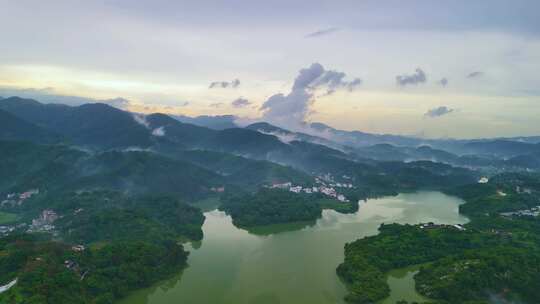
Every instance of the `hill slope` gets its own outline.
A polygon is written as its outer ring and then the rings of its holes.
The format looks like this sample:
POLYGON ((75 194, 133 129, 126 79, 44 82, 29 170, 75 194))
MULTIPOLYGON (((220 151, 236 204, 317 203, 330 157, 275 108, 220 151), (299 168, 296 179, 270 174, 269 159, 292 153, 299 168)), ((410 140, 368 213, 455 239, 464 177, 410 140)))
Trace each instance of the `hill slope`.
POLYGON ((28 122, 62 135, 73 144, 85 146, 105 148, 132 147, 130 146, 147 147, 152 144, 152 135, 144 125, 136 121, 132 114, 104 104, 87 104, 76 107, 54 104, 42 104, 34 100, 11 97, 0 101, 0 109, 10 113, 28 122))
POLYGON ((62 146, 37 145, 29 143, 11 142, 0 142, 0 153, 3 158, 0 164, 0 192, 20 192, 35 188, 45 191, 87 190, 104 189, 120 191, 131 194, 172 194, 183 199, 192 200, 198 199, 211 193, 210 188, 223 185, 223 178, 219 175, 190 163, 171 159, 154 153, 146 152, 109 152, 92 154, 62 146))
POLYGON ((0 140, 15 140, 30 141, 44 143, 51 143, 58 142, 61 138, 60 136, 49 131, 27 122, 5 111, 0 110, 0 140))

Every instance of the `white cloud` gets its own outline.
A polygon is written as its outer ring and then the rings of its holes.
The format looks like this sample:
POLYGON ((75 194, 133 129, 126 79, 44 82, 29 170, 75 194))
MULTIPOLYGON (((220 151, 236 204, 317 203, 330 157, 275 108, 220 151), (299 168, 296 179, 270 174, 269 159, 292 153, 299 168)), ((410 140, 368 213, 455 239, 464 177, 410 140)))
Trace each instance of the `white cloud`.
POLYGON ((351 81, 345 81, 346 73, 330 70, 326 70, 320 63, 313 63, 310 67, 301 69, 295 80, 290 93, 286 95, 281 93, 273 95, 264 102, 260 109, 263 111, 263 120, 282 126, 285 126, 292 129, 296 129, 300 128, 310 113, 311 107, 315 100, 314 93, 316 90, 321 88, 326 89, 329 94, 339 89, 352 90, 356 88, 362 83, 358 77, 351 81))
POLYGON ((165 131, 164 126, 160 126, 162 127, 157 128, 152 131, 152 135, 160 137, 165 136, 165 131))
POLYGON ((132 116, 135 121, 148 129, 150 129, 150 125, 148 121, 146 120, 146 116, 142 114, 134 113, 132 113, 132 116))

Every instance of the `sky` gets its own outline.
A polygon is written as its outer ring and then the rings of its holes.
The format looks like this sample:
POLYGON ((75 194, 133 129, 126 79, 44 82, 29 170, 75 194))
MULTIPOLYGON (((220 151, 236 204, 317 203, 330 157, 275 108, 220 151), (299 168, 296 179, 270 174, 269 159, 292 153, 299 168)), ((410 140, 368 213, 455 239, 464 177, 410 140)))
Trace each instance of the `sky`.
POLYGON ((258 1, 174 1, 156 0, 152 1, 0 0, 0 96, 6 97, 16 95, 48 102, 79 104, 87 102, 104 102, 131 111, 144 113, 159 112, 188 115, 237 114, 240 123, 263 120, 294 129, 303 122, 318 121, 342 129, 430 137, 474 138, 483 137, 540 135, 540 1, 465 0, 355 1, 290 0, 258 1))

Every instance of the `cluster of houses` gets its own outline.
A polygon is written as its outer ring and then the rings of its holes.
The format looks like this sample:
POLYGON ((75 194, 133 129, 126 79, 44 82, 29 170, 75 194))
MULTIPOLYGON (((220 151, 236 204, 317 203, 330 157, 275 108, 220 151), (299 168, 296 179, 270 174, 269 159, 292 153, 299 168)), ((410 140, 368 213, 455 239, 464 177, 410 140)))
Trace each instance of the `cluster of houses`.
POLYGON ((297 187, 290 182, 273 184, 269 188, 286 189, 295 193, 305 193, 309 194, 316 193, 321 193, 325 195, 336 199, 342 202, 350 202, 343 194, 338 193, 337 188, 355 188, 351 183, 345 183, 335 182, 332 176, 328 173, 323 175, 317 176, 315 179, 317 185, 305 187, 297 185, 297 187))
POLYGON ((0 226, 0 236, 5 236, 9 234, 15 230, 15 226, 0 226))
POLYGON ((52 231, 56 228, 53 224, 59 217, 57 213, 51 209, 47 209, 42 211, 42 212, 38 218, 32 220, 32 224, 30 226, 28 230, 28 232, 50 232, 52 231))
POLYGON ((65 260, 64 262, 64 266, 69 270, 73 271, 74 273, 78 275, 81 281, 84 280, 85 276, 88 274, 88 270, 83 271, 78 263, 72 260, 65 260))
POLYGON ((0 236, 8 235, 11 232, 15 231, 15 226, 0 226, 0 236))
POLYGON ((17 206, 21 205, 24 201, 30 198, 35 195, 39 194, 39 189, 33 189, 20 193, 13 193, 7 194, 5 199, 0 203, 0 207, 9 206, 17 206))
MULTIPOLYGON (((84 280, 85 276, 88 274, 88 270, 83 270, 77 262, 69 259, 64 261, 64 265, 67 269, 72 271, 79 276, 81 281, 84 280)), ((71 247, 71 250, 75 252, 80 252, 78 253, 85 251, 86 249, 84 245, 75 245, 71 247)))
POLYGON ((519 186, 516 186, 515 191, 519 194, 532 194, 533 191, 529 188, 527 188, 523 187, 523 188, 519 186))
POLYGON ((223 193, 225 191, 225 187, 223 186, 219 186, 221 187, 213 187, 210 189, 212 192, 223 193))
POLYGON ((27 225, 28 224, 22 223, 21 224, 13 225, 4 225, 0 226, 0 237, 2 237, 6 236, 15 231, 17 231, 24 230, 27 225))
POLYGON ((467 229, 466 228, 459 224, 447 225, 449 224, 436 224, 432 222, 427 222, 429 223, 422 223, 419 225, 420 229, 425 229, 427 230, 432 229, 445 228, 456 229, 460 231, 464 231, 467 229))
POLYGON ((529 209, 520 210, 509 212, 504 212, 500 213, 500 215, 505 217, 520 216, 531 216, 536 217, 540 216, 540 204, 539 206, 533 207, 529 209))

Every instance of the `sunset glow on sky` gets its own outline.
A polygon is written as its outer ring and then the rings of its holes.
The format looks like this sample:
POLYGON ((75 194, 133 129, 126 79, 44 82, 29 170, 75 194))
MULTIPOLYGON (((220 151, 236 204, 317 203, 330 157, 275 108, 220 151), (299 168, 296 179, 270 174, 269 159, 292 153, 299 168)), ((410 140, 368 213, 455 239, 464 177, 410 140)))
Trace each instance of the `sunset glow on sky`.
POLYGON ((323 122, 342 129, 433 137, 453 137, 462 138, 540 134, 540 22, 538 1, 408 1, 263 1, 54 1, 0 0, 0 55, 0 97, 16 95, 48 102, 79 103, 123 99, 122 105, 113 104, 135 112, 162 112, 187 115, 210 115, 231 114, 255 120, 265 115, 264 103, 277 93, 285 94, 284 102, 296 102, 293 86, 301 70, 318 63, 325 69, 316 86, 305 87, 310 94, 306 112, 300 112, 303 120, 323 122))

